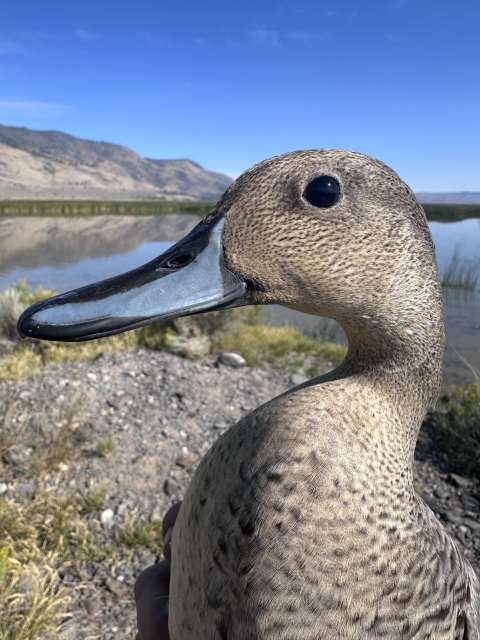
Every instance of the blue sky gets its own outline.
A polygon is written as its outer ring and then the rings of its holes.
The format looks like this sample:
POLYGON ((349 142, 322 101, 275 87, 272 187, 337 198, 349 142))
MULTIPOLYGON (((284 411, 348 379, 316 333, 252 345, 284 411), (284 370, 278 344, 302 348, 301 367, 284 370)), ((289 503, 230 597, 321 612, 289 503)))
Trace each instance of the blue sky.
POLYGON ((257 1, 178 0, 167 2, 88 0, 77 3, 54 0, 18 0, 3 8, 0 26, 0 123, 39 129, 56 129, 81 137, 125 144, 148 158, 192 158, 205 167, 235 176, 252 164, 267 157, 295 149, 325 147, 351 149, 372 155, 392 166, 416 191, 480 190, 480 3, 476 0, 338 0, 257 1))

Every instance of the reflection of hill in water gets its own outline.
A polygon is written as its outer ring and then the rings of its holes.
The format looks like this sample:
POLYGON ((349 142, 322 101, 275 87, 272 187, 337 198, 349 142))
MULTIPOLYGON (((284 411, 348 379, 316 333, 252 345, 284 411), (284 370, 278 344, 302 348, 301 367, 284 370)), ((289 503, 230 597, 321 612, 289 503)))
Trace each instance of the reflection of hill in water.
POLYGON ((199 217, 192 215, 173 214, 169 215, 140 217, 134 216, 109 216, 66 218, 8 218, 0 220, 0 270, 5 271, 14 268, 30 268, 42 265, 52 265, 74 263, 85 258, 107 256, 131 251, 146 242, 179 240, 199 222, 199 217))

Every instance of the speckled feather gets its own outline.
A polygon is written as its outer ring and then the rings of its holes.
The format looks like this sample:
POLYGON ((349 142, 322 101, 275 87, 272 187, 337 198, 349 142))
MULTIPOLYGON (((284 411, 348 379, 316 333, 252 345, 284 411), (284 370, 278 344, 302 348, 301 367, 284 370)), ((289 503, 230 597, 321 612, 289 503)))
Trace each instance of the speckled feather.
POLYGON ((202 460, 187 492, 173 533, 169 628, 172 640, 361 640, 366 639, 479 640, 480 587, 474 573, 434 515, 414 492, 412 478, 413 451, 423 416, 436 399, 440 384, 444 339, 441 292, 433 247, 425 216, 410 189, 387 166, 362 154, 330 150, 294 152, 262 162, 241 175, 221 199, 209 217, 226 217, 223 239, 226 265, 252 284, 252 303, 277 303, 339 321, 350 339, 347 357, 335 371, 297 387, 257 409, 220 437, 202 460), (329 209, 317 209, 301 198, 307 183, 319 175, 332 175, 341 185, 341 199, 329 209))

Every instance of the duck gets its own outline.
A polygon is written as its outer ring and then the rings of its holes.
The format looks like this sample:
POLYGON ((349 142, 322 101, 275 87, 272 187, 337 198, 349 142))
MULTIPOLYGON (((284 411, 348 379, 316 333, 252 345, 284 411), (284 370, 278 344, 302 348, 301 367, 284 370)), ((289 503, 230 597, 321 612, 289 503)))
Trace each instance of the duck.
POLYGON ((427 411, 435 404, 441 383, 444 334, 441 291, 434 247, 424 212, 409 187, 385 164, 361 153, 328 149, 292 151, 256 164, 234 181, 208 215, 182 240, 153 261, 134 270, 33 305, 18 319, 19 334, 49 340, 79 341, 114 334, 168 318, 245 305, 275 304, 338 321, 349 339, 346 357, 337 368, 295 387, 252 411, 218 438, 201 461, 189 485, 173 531, 168 630, 172 640, 479 640, 480 588, 477 577, 437 518, 413 489, 413 456, 418 432, 427 411))

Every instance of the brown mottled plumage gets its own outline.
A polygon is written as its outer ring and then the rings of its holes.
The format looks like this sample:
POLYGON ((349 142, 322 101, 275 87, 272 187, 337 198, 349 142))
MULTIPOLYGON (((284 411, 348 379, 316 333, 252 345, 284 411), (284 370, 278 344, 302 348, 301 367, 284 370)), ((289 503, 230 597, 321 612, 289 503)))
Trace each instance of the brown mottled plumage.
POLYGON ((267 160, 249 169, 228 189, 208 218, 226 217, 223 238, 226 266, 253 284, 257 303, 275 303, 337 320, 348 334, 349 350, 344 362, 334 371, 297 387, 252 412, 218 439, 201 462, 187 492, 174 532, 169 626, 172 640, 347 640, 382 639, 479 640, 479 585, 473 571, 431 511, 414 492, 412 478, 413 455, 417 434, 426 411, 435 402, 440 385, 444 337, 441 292, 433 246, 425 215, 409 188, 386 165, 361 154, 331 150, 298 151, 267 160), (316 209, 301 197, 310 179, 323 174, 335 177, 343 190, 339 202, 329 209, 316 209))

